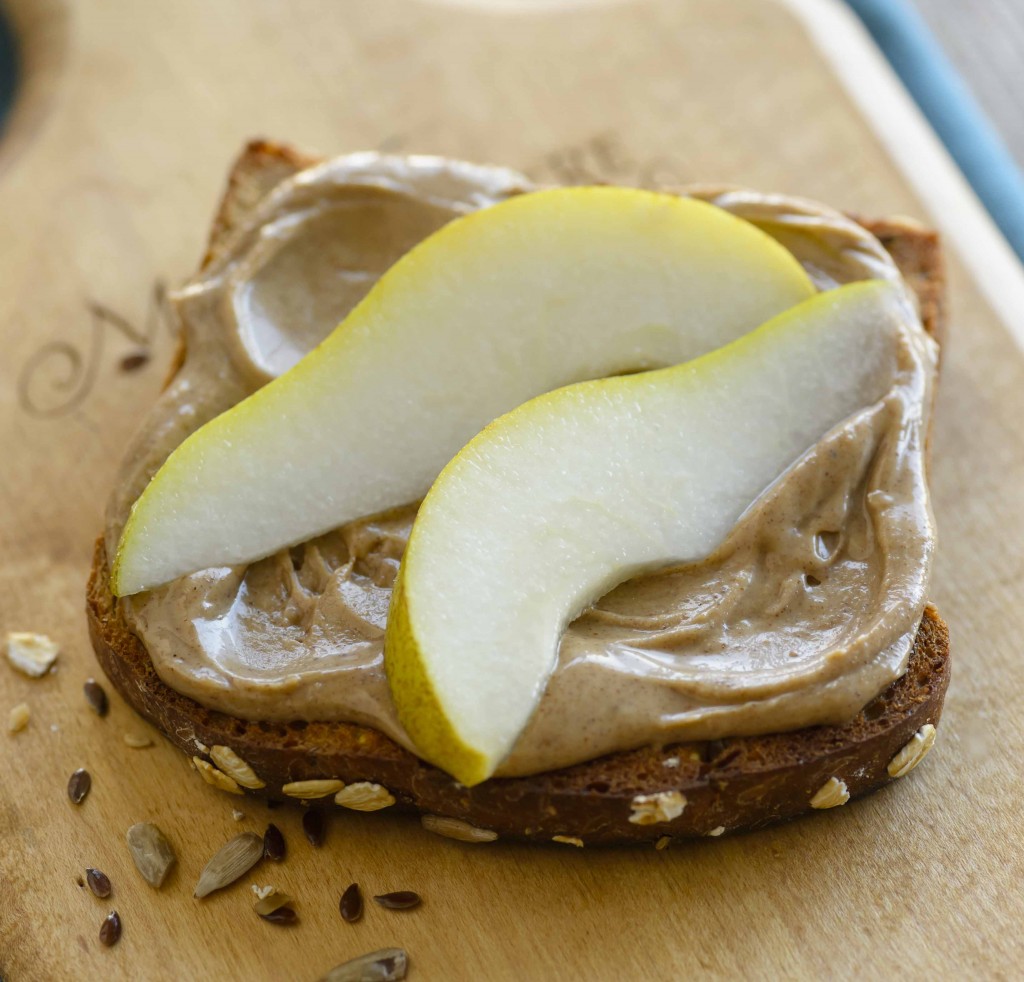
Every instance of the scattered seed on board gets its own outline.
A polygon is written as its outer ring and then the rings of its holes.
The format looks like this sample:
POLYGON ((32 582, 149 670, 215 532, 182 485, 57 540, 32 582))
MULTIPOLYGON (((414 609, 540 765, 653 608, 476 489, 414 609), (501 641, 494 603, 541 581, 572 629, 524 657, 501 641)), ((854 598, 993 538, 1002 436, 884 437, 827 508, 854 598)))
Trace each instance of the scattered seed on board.
POLYGON ((152 823, 137 823, 127 830, 126 841, 133 860, 138 871, 151 886, 158 889, 162 886, 176 861, 176 855, 173 848, 160 829, 152 823))
POLYGON ((462 820, 450 817, 425 814, 420 818, 423 828, 435 834, 460 841, 474 843, 484 843, 498 840, 498 834, 492 830, 476 827, 462 820))
POLYGON ((315 847, 322 847, 325 837, 325 827, 326 823, 324 811, 312 808, 304 812, 302 820, 303 830, 308 841, 315 847))
POLYGON ((109 710, 109 701, 106 693, 102 686, 93 678, 88 678, 84 684, 83 689, 85 697, 89 705, 98 716, 105 717, 109 710))
POLYGON ((360 919, 363 913, 363 899, 358 883, 351 883, 340 897, 339 909, 342 919, 349 923, 355 923, 360 919))
POLYGON ((100 870, 93 868, 86 868, 86 881, 92 893, 99 898, 106 898, 110 896, 111 890, 111 884, 109 878, 100 870))
POLYGON ((77 805, 81 803, 88 794, 91 788, 91 775, 83 768, 78 768, 70 777, 67 790, 70 800, 77 805))
POLYGON ((104 946, 111 947, 119 941, 122 931, 122 927, 121 920, 117 911, 113 909, 102 922, 99 933, 99 939, 104 946))
POLYGON ((271 822, 266 828, 263 839, 263 854, 265 858, 278 863, 284 859, 287 851, 286 842, 279 828, 271 822))
POLYGON ((396 891, 387 894, 374 896, 374 901, 382 907, 387 909, 402 910, 406 910, 414 908, 420 905, 421 901, 421 897, 416 893, 412 891, 396 891))
POLYGON ((292 898, 286 894, 270 886, 262 896, 258 896, 254 909, 257 914, 262 917, 266 917, 282 907, 290 907, 293 902, 292 898))
POLYGON ((406 978, 408 963, 406 952, 398 948, 387 948, 368 953, 337 966, 327 973, 319 982, 379 982, 399 982, 406 978))
POLYGON ((26 728, 29 722, 31 713, 28 705, 24 702, 15 706, 10 710, 8 718, 8 732, 12 734, 20 732, 26 728))
POLYGON ((205 866, 195 889, 195 898, 202 898, 234 882, 250 870, 263 856, 263 838, 253 832, 247 832, 234 837, 218 850, 205 866))
POLYGON ((282 906, 266 914, 259 915, 263 920, 280 925, 292 925, 298 922, 298 917, 293 908, 286 906, 282 906))
POLYGON ((149 362, 150 356, 148 352, 143 350, 139 350, 126 355, 121 359, 119 367, 122 372, 129 373, 139 370, 149 362))

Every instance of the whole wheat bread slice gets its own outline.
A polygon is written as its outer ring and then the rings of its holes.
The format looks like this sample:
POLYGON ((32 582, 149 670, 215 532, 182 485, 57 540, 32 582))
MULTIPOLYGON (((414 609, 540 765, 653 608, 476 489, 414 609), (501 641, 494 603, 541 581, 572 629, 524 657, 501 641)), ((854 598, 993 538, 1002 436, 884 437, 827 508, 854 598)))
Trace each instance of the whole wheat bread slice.
MULTIPOLYGON (((506 836, 544 841, 560 836, 590 845, 711 835, 763 827, 810 811, 812 798, 834 778, 844 783, 851 798, 870 793, 892 780, 888 765, 925 725, 938 723, 949 677, 949 643, 947 627, 932 606, 925 611, 906 674, 865 707, 851 723, 765 736, 679 744, 624 752, 532 777, 490 780, 468 789, 371 728, 346 723, 296 722, 287 724, 246 721, 206 709, 161 682, 141 641, 130 632, 110 591, 108 561, 102 538, 97 543, 86 601, 91 639, 102 668, 130 705, 189 755, 205 755, 209 747, 228 746, 253 768, 266 787, 245 793, 281 799, 285 783, 321 778, 379 784, 391 791, 399 808, 452 817, 506 836), (678 817, 649 824, 636 824, 635 798, 678 791, 687 803, 678 817)), ((236 161, 213 226, 205 262, 217 255, 245 215, 279 181, 318 160, 268 141, 253 141, 236 161)), ((940 338, 944 322, 944 274, 937 234, 915 223, 897 219, 860 222, 885 244, 918 296, 925 328, 940 338)))

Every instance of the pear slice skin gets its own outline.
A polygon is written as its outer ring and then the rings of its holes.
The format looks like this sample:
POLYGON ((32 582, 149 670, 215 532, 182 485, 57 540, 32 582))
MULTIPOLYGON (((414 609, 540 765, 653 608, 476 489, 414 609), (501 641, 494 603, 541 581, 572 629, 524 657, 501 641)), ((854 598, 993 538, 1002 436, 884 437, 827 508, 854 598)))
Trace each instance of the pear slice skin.
POLYGON ((469 787, 492 775, 533 713, 556 661, 559 638, 572 618, 619 583, 642 572, 706 557, 722 542, 757 496, 831 428, 885 396, 897 371, 898 329, 907 312, 898 287, 870 280, 817 295, 729 345, 683 365, 636 375, 579 383, 536 398, 489 425, 446 466, 420 507, 397 579, 386 633, 385 666, 398 716, 421 754, 469 787))
POLYGON ((430 236, 395 264, 335 331, 295 367, 192 434, 169 457, 134 505, 112 564, 112 590, 123 597, 199 569, 253 561, 363 516, 420 499, 447 461, 488 422, 540 393, 580 380, 680 363, 726 343, 814 293, 809 278, 790 253, 756 227, 706 203, 664 194, 625 188, 563 188, 525 194, 458 219, 430 236))

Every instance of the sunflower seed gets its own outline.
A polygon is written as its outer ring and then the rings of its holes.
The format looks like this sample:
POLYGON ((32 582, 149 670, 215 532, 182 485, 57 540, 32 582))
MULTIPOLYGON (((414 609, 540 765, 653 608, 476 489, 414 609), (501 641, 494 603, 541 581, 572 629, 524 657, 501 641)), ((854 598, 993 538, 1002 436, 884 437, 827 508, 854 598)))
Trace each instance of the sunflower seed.
POLYGON ((129 732, 123 733, 123 742, 128 746, 134 749, 143 749, 153 746, 153 741, 148 735, 129 732))
POLYGON ((111 947, 117 943, 121 937, 122 927, 121 920, 117 911, 113 909, 102 922, 99 933, 99 939, 104 946, 111 947))
POLYGON ((102 717, 106 716, 109 710, 109 701, 106 693, 102 686, 93 678, 89 678, 84 684, 83 689, 86 700, 90 706, 98 716, 102 717))
POLYGON ((194 756, 191 760, 205 782, 214 787, 232 794, 240 795, 244 793, 234 779, 198 756, 194 756))
POLYGON ((298 918, 296 912, 290 907, 286 906, 282 906, 265 915, 261 914, 262 919, 269 922, 281 925, 292 925, 298 922, 298 918))
POLYGON ((86 868, 86 881, 92 893, 99 898, 108 898, 111 892, 111 884, 109 878, 100 870, 93 868, 86 868))
POLYGON ((218 745, 211 748, 210 755, 217 767, 235 781, 238 785, 252 789, 259 789, 265 787, 265 783, 256 774, 251 767, 228 746, 218 745))
POLYGON ((287 851, 286 842, 279 828, 271 822, 266 828, 263 839, 263 854, 265 858, 278 863, 284 859, 287 851))
POLYGON ((265 918, 280 908, 291 905, 293 901, 291 897, 284 893, 275 889, 271 889, 268 893, 258 898, 254 906, 255 912, 260 916, 265 918))
POLYGON ((136 867, 145 880, 153 887, 159 889, 163 884, 176 861, 176 856, 172 847, 160 829, 152 823, 137 823, 129 828, 126 834, 126 841, 136 867))
POLYGON ((494 841, 498 838, 498 834, 492 830, 475 827, 469 823, 459 819, 443 816, 424 814, 421 819, 422 828, 435 834, 465 842, 482 843, 494 841))
POLYGON ((360 919, 363 913, 363 899, 358 883, 352 883, 343 893, 340 898, 339 909, 342 919, 349 923, 355 923, 360 919))
POLYGON ((402 948, 385 948, 366 954, 337 966, 318 982, 400 982, 406 977, 408 961, 406 953, 402 948))
POLYGON ((281 792, 288 796, 301 799, 315 799, 325 797, 340 791, 344 788, 344 783, 335 779, 318 779, 292 782, 283 785, 281 792))
POLYGON ((91 776, 84 768, 78 768, 70 777, 67 790, 70 800, 76 805, 81 803, 88 794, 91 788, 91 776))
POLYGON ((335 804, 354 810, 368 812, 383 809, 395 804, 396 799, 388 790, 379 784, 368 782, 358 782, 347 786, 335 794, 335 804))
POLYGON ((374 901, 386 909, 403 910, 411 909, 418 906, 421 902, 421 897, 416 893, 412 891, 396 891, 387 894, 374 896, 374 901))
POLYGON ((202 898, 213 892, 229 885, 245 874, 259 861, 263 854, 263 838, 254 833, 246 832, 231 839, 211 858, 204 868, 195 889, 195 897, 202 898))
POLYGON ((303 830, 308 841, 315 847, 322 846, 325 838, 326 825, 325 814, 321 809, 310 809, 303 814, 302 822, 303 830))
POLYGON ((556 835, 552 837, 552 841, 557 843, 571 845, 577 848, 584 848, 585 842, 578 837, 572 836, 556 835))

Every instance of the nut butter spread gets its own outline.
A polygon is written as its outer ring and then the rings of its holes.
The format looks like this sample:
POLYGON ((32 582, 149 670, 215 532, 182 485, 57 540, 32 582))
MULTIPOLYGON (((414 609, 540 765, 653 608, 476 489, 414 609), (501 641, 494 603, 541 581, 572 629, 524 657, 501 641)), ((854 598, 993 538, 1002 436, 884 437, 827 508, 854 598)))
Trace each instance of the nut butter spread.
MULTIPOLYGON (((605 596, 567 628, 554 673, 537 710, 499 774, 527 774, 646 744, 782 731, 814 724, 844 722, 904 672, 925 602, 934 540, 923 459, 937 353, 907 297, 896 381, 886 397, 829 432, 757 499, 716 553, 705 560, 632 579, 605 596)), ((107 512, 107 554, 114 549, 132 503, 164 459, 189 433, 295 363, 357 303, 384 270, 419 240, 455 216, 529 187, 516 173, 429 158, 396 158, 365 154, 339 159, 288 179, 264 200, 226 248, 174 298, 188 347, 185 362, 131 446, 107 512)), ((394 716, 383 668, 383 640, 391 587, 416 510, 409 507, 361 520, 248 566, 208 569, 122 601, 128 623, 144 642, 163 681, 208 707, 254 720, 340 720, 368 724, 411 746, 394 716)), ((755 223, 792 250, 820 289, 871 276, 902 282, 892 261, 873 237, 837 213, 797 200, 734 190, 694 189, 689 191, 755 223)))

